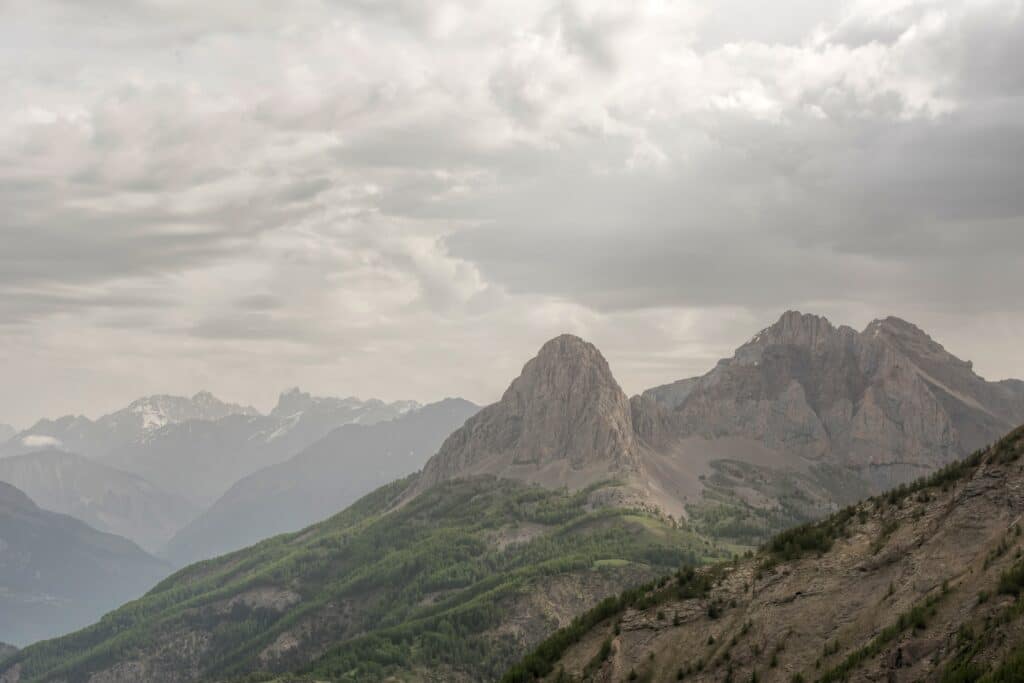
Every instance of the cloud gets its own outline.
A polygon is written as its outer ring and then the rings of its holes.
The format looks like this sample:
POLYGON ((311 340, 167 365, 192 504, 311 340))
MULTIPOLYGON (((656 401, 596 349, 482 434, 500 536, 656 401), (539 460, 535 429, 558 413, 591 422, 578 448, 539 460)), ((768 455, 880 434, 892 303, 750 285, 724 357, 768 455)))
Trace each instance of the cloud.
POLYGON ((62 446, 62 442, 58 439, 54 437, 43 435, 36 435, 27 435, 21 438, 21 443, 25 446, 31 448, 59 447, 62 446))
POLYGON ((787 307, 813 309, 856 324, 890 312, 914 319, 942 339, 949 335, 991 375, 1019 374, 1024 358, 1009 341, 1024 325, 1019 254, 1024 252, 1019 160, 1024 150, 1024 12, 1020 0, 856 2, 706 3, 519 2, 313 2, 254 11, 250 3, 75 2, 7 2, 0 25, 0 207, 0 353, 21 360, 6 378, 28 387, 24 396, 0 397, 0 416, 24 423, 55 412, 104 411, 148 390, 191 392, 204 386, 246 403, 297 383, 322 392, 424 398, 457 393, 488 401, 542 339, 565 329, 595 337, 630 390, 701 371, 787 307), (961 334, 974 324, 998 336, 985 343, 961 334))

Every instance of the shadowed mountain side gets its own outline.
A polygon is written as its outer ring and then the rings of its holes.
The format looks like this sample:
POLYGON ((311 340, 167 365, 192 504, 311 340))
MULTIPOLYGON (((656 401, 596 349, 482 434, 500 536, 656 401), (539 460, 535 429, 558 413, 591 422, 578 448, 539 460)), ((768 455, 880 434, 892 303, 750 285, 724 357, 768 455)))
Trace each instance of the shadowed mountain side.
POLYGON ((393 420, 370 425, 344 425, 287 461, 258 471, 237 482, 209 509, 175 536, 168 545, 165 554, 172 562, 180 565, 228 552, 280 533, 297 530, 336 513, 375 488, 418 470, 444 439, 478 410, 476 405, 461 399, 447 399, 407 413, 393 420))
POLYGON ((60 635, 89 624, 106 612, 129 600, 140 596, 168 573, 169 567, 126 539, 97 531, 77 519, 40 509, 25 494, 9 484, 0 482, 0 640, 22 646, 35 641, 60 635))
POLYGON ((70 515, 99 530, 127 537, 152 553, 162 548, 174 534, 197 515, 200 510, 184 499, 166 492, 138 476, 111 468, 93 459, 52 449, 0 459, 0 479, 19 488, 45 509, 70 515))

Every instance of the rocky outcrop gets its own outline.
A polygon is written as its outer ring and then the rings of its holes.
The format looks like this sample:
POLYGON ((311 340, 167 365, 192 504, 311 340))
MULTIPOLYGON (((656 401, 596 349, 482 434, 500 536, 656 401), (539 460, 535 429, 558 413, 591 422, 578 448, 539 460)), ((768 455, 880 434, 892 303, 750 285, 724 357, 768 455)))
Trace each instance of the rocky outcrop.
POLYGON ((1024 419, 1024 394, 1014 382, 990 383, 974 374, 971 364, 952 356, 917 327, 896 318, 874 321, 862 333, 846 326, 835 327, 823 317, 789 311, 702 377, 685 380, 644 392, 643 398, 658 404, 667 417, 647 418, 679 438, 697 435, 705 438, 742 437, 756 441, 771 449, 854 469, 879 489, 914 478, 998 438, 1024 419))
POLYGON ((1024 614, 1022 599, 1024 537, 1020 526, 1024 497, 1024 427, 960 470, 911 492, 864 501, 816 527, 794 530, 751 557, 707 570, 709 589, 681 574, 678 580, 652 584, 644 598, 612 615, 606 610, 590 631, 576 637, 542 680, 586 680, 604 683, 623 680, 716 682, 725 680, 778 682, 805 681, 1020 681, 1020 662, 1024 652, 1024 614))
POLYGON ((607 362, 595 346, 571 335, 562 335, 544 344, 536 357, 529 361, 498 402, 484 409, 448 438, 439 451, 426 465, 417 487, 417 492, 444 480, 476 474, 491 474, 536 480, 532 475, 549 471, 551 479, 539 483, 558 485, 569 483, 581 484, 637 471, 640 466, 639 447, 634 429, 630 402, 613 377, 607 362))

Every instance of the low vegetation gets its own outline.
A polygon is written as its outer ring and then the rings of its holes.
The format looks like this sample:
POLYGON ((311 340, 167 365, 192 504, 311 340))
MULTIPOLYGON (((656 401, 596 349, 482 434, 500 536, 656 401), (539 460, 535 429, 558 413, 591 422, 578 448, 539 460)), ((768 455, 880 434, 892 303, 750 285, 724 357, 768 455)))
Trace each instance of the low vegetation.
POLYGON ((95 625, 77 633, 30 647, 15 656, 22 665, 22 682, 62 677, 73 683, 117 662, 151 653, 155 644, 194 636, 210 644, 174 664, 183 668, 193 662, 205 678, 260 677, 260 669, 270 673, 292 671, 303 677, 341 681, 373 681, 418 668, 459 671, 477 680, 496 679, 523 653, 523 642, 494 633, 514 602, 561 577, 617 572, 613 584, 659 574, 669 568, 710 559, 703 538, 651 514, 630 510, 589 508, 590 488, 573 494, 489 479, 450 482, 431 489, 394 510, 409 480, 381 488, 333 518, 299 533, 280 536, 234 554, 195 565, 165 580, 146 596, 109 614, 95 625), (250 605, 239 597, 260 590, 286 592, 296 597, 283 607, 250 605), (280 636, 303 633, 302 645, 261 659, 280 636))

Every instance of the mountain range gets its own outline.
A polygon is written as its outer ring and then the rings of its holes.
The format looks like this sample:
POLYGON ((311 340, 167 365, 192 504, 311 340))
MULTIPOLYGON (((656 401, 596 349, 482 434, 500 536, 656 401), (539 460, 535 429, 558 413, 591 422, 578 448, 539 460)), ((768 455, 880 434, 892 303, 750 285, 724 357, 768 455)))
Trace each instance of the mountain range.
MULTIPOLYGON (((316 397, 295 388, 281 394, 277 406, 266 416, 250 408, 224 403, 204 391, 192 397, 154 396, 135 401, 126 408, 93 421, 80 416, 41 421, 0 446, 0 479, 28 492, 45 509, 70 514, 99 529, 128 537, 152 552, 162 551, 168 541, 237 481, 255 471, 291 457, 342 425, 355 423, 369 425, 399 417, 419 407, 415 402, 316 397)), ((264 536, 255 525, 247 537, 254 541, 264 536)), ((420 463, 394 475, 405 475, 417 468, 420 463)), ((370 488, 354 487, 357 494, 369 492, 370 488)))
POLYGON ((83 416, 68 415, 54 420, 42 419, 28 429, 13 435, 4 445, 0 455, 12 455, 42 448, 52 447, 90 457, 100 457, 119 447, 133 443, 166 426, 194 420, 214 421, 229 415, 257 415, 255 408, 222 402, 208 392, 199 392, 190 398, 166 395, 155 395, 139 399, 122 409, 93 421, 83 416))
POLYGON ((93 622, 110 609, 142 594, 169 572, 169 567, 126 539, 97 531, 77 519, 41 509, 23 492, 5 482, 0 482, 0 641, 22 645, 68 632, 93 622))
POLYGON ((547 342, 497 403, 484 409, 449 439, 425 467, 417 492, 449 478, 485 474, 573 490, 610 477, 626 482, 632 505, 651 505, 677 518, 687 518, 697 529, 711 536, 753 544, 775 531, 819 516, 836 507, 924 475, 994 440, 1024 421, 1024 383, 1018 381, 988 382, 912 324, 893 318, 873 321, 861 333, 818 316, 789 311, 705 375, 678 381, 627 399, 597 348, 569 334, 547 342))
POLYGON ((294 389, 282 394, 275 408, 267 415, 236 413, 214 420, 192 420, 168 424, 131 443, 119 445, 106 452, 101 459, 107 465, 136 474, 150 481, 159 482, 163 488, 202 507, 210 505, 239 479, 259 469, 286 460, 343 424, 371 424, 392 419, 419 406, 410 400, 387 403, 377 400, 317 397, 294 389))
MULTIPOLYGON (((58 679, 183 681, 291 674, 322 680, 492 680, 557 627, 572 626, 574 618, 605 597, 685 563, 700 564, 743 552, 784 528, 831 540, 820 552, 830 552, 834 524, 799 526, 930 472, 959 472, 956 462, 1024 421, 1024 382, 988 382, 916 327, 893 317, 873 322, 860 332, 813 315, 788 312, 703 376, 678 381, 627 398, 597 347, 567 334, 546 343, 496 403, 473 414, 441 444, 420 473, 384 486, 323 522, 181 570, 143 598, 77 635, 26 648, 3 665, 3 683, 58 679)), ((262 515, 260 501, 308 499, 291 525, 342 503, 349 474, 341 463, 380 458, 412 444, 417 432, 399 430, 415 412, 378 426, 337 428, 323 443, 240 482, 179 539, 181 548, 215 548, 250 519, 260 526, 281 510, 262 515)), ((874 508, 846 507, 846 517, 887 530, 895 522, 874 508)), ((782 566, 809 542, 798 532, 768 559, 782 566)), ((674 579, 703 600, 715 586, 687 572, 674 579)), ((627 591, 629 607, 645 608, 650 587, 627 591)), ((195 473, 219 467, 185 449, 195 473)), ((184 472, 160 471, 154 480, 173 479, 184 472)), ((173 463, 173 452, 143 461, 173 463)), ((259 460, 239 450, 231 462, 259 460)), ((238 415, 219 420, 250 421, 259 417, 238 415)), ((550 646, 541 660, 552 663, 550 646)))

